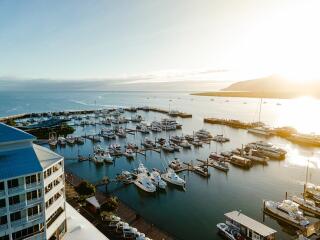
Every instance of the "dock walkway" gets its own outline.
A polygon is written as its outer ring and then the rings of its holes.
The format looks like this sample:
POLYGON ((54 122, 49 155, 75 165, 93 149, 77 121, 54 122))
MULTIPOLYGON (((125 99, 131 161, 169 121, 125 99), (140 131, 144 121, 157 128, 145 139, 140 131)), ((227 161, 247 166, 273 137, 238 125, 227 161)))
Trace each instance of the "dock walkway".
MULTIPOLYGON (((117 212, 116 210, 116 215, 120 217, 124 221, 128 222, 130 226, 137 228, 141 232, 145 234, 150 238, 157 240, 168 240, 179 239, 176 237, 174 237, 170 234, 162 230, 157 227, 152 223, 138 214, 136 211, 128 206, 123 202, 119 199, 119 206, 117 212)), ((77 186, 80 182, 85 180, 79 177, 72 173, 69 172, 65 174, 66 182, 69 186, 69 190, 67 190, 67 196, 69 191, 75 195, 74 191, 70 190, 70 186, 72 187, 77 186)), ((84 211, 85 212, 84 216, 95 225, 101 231, 108 237, 111 239, 115 239, 110 236, 110 232, 106 231, 106 228, 98 219, 94 219, 91 214, 82 210, 81 213, 84 211)), ((109 197, 106 193, 102 192, 97 189, 96 193, 96 197, 100 202, 104 202, 109 197)))

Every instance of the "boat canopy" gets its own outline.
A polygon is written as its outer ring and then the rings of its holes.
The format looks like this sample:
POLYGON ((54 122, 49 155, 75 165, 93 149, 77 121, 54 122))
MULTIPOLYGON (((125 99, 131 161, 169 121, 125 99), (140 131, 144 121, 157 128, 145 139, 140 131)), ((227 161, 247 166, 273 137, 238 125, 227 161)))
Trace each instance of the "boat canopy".
POLYGON ((225 216, 226 218, 238 223, 243 226, 253 231, 261 236, 266 237, 270 236, 276 233, 276 231, 261 223, 245 215, 238 211, 234 211, 232 212, 226 213, 225 216))

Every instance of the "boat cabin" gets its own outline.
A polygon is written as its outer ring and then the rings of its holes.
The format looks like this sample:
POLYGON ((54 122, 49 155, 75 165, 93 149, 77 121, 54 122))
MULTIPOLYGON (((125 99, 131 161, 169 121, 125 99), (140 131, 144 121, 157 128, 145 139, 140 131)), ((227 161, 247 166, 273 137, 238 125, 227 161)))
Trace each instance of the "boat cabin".
POLYGON ((254 240, 274 240, 276 231, 261 223, 249 217, 238 211, 234 211, 225 214, 226 220, 227 225, 232 225, 239 229, 241 234, 247 239, 254 240))

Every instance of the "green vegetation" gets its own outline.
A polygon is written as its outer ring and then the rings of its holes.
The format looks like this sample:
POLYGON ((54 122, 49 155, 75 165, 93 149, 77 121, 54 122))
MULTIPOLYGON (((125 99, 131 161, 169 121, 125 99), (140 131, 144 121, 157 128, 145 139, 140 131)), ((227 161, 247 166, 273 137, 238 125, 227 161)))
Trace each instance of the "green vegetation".
POLYGON ((106 202, 103 203, 100 208, 101 213, 106 214, 114 211, 118 209, 119 203, 117 197, 111 197, 107 199, 106 202))
POLYGON ((46 128, 29 130, 27 132, 35 136, 39 139, 48 139, 49 137, 49 133, 52 132, 56 132, 57 136, 65 136, 69 134, 72 134, 75 130, 75 129, 67 124, 64 123, 59 126, 54 127, 50 128, 46 128))
POLYGON ((4 123, 10 126, 16 126, 16 124, 15 120, 14 120, 10 118, 11 119, 6 120, 4 123))
POLYGON ((95 186, 86 181, 82 181, 82 182, 78 184, 79 185, 75 187, 76 192, 79 194, 81 199, 86 199, 88 197, 92 196, 96 191, 95 186))

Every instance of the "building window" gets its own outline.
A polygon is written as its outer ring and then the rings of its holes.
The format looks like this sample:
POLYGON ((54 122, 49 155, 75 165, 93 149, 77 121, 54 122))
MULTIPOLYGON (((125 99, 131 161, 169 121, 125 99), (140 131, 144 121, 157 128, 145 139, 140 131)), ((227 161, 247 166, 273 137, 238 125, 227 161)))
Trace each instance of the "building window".
POLYGON ((7 216, 4 216, 0 217, 0 225, 8 224, 7 223, 7 216))
POLYGON ((0 240, 9 240, 9 235, 5 235, 5 236, 0 237, 0 240))
POLYGON ((11 214, 10 213, 10 218, 11 222, 16 221, 21 219, 21 212, 19 211, 11 214))
POLYGON ((12 239, 15 240, 25 239, 28 236, 33 235, 38 232, 39 232, 40 228, 39 225, 35 225, 35 226, 30 227, 13 233, 12 235, 12 239))
POLYGON ((5 199, 0 199, 0 209, 6 207, 6 203, 5 199))
POLYGON ((32 176, 27 176, 26 179, 26 184, 30 184, 38 182, 37 181, 37 176, 35 175, 30 175, 32 176))
POLYGON ((19 186, 19 182, 18 179, 11 179, 13 180, 8 180, 7 184, 8 182, 8 188, 14 188, 19 186))
POLYGON ((14 195, 16 196, 9 197, 9 205, 12 205, 20 203, 20 196, 18 195, 14 195))
POLYGON ((28 208, 28 217, 36 215, 40 213, 41 211, 41 207, 42 206, 38 205, 30 208, 28 208))
POLYGON ((41 190, 33 190, 35 191, 27 192, 27 199, 28 201, 36 199, 39 197, 41 197, 41 190))
POLYGON ((4 191, 4 182, 0 182, 0 191, 4 191))

